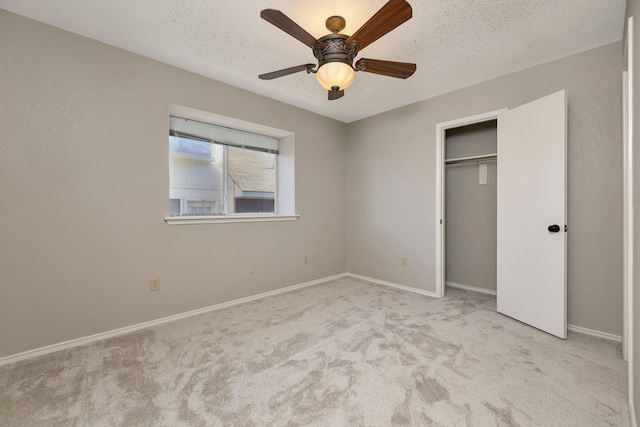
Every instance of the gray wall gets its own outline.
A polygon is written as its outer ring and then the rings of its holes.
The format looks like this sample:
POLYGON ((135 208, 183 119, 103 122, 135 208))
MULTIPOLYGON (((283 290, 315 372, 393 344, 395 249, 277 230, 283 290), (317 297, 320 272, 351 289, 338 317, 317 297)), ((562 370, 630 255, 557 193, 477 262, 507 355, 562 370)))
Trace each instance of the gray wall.
POLYGON ((459 127, 446 130, 445 159, 451 159, 497 153, 497 120, 490 120, 483 122, 459 127))
MULTIPOLYGON (((621 43, 616 43, 525 70, 350 124, 348 129, 347 162, 347 268, 350 272, 425 290, 435 292, 435 127, 437 123, 504 108, 514 107, 563 89, 567 89, 569 114, 568 193, 568 319, 570 324, 620 335, 622 331, 622 268, 621 264, 622 218, 621 166, 622 150, 621 76, 622 63, 621 43), (409 266, 403 267, 399 259, 409 257, 409 266)), ((418 71, 414 77, 428 79, 418 71)))
POLYGON ((0 130, 0 199, 0 357, 77 338, 345 272, 345 161, 346 125, 317 115, 274 101, 0 10, 0 130), (295 132, 297 222, 282 222, 169 226, 163 221, 168 212, 169 182, 168 155, 168 118, 170 102, 295 132), (149 277, 161 277, 161 291, 149 293, 149 277), (255 262, 255 274, 249 274, 248 263, 255 262), (303 255, 309 255, 309 264, 303 265, 303 255))
MULTIPOLYGON (((446 166, 445 175, 445 231, 444 236, 446 252, 445 259, 445 281, 496 291, 497 237, 497 162, 487 163, 487 184, 479 185, 478 164, 463 164, 446 166)), ((496 120, 446 130, 445 158, 449 159, 495 153, 497 149, 497 129, 496 120)))

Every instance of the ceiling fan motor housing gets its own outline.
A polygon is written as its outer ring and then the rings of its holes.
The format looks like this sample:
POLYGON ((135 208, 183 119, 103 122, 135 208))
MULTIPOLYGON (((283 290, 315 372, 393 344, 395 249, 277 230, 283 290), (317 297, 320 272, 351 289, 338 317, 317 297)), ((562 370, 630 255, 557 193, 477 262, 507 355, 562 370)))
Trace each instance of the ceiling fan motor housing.
POLYGON ((320 51, 319 49, 314 50, 314 54, 318 60, 318 68, 327 63, 332 62, 344 62, 353 68, 353 60, 357 53, 357 45, 346 47, 346 41, 349 37, 348 35, 340 34, 329 34, 319 39, 324 48, 320 51))

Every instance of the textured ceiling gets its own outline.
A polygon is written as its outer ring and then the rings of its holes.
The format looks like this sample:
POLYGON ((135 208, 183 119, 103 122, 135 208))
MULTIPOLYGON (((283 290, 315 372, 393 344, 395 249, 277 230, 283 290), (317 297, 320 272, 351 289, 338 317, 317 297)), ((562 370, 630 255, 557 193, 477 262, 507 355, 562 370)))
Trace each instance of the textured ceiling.
POLYGON ((269 81, 258 80, 258 74, 315 61, 310 48, 260 18, 260 10, 268 8, 279 9, 317 38, 329 33, 324 26, 325 19, 332 15, 342 15, 348 23, 343 33, 352 34, 384 4, 387 0, 251 0, 0 0, 0 8, 38 20, 238 87, 348 123, 369 116, 622 39, 625 0, 409 0, 413 8, 413 18, 366 48, 358 57, 417 63, 417 72, 406 81, 368 73, 357 73, 355 81, 340 100, 328 101, 326 92, 315 80, 315 76, 303 72, 269 81))

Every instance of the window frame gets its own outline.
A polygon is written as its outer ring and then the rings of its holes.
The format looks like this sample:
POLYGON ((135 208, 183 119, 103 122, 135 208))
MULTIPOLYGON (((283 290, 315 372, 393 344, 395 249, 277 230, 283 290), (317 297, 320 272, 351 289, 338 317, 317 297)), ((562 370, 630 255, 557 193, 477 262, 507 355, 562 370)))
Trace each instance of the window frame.
MULTIPOLYGON (((177 116, 249 132, 256 133, 278 138, 280 142, 280 153, 275 157, 276 165, 274 208, 274 213, 232 213, 221 215, 192 215, 174 216, 166 215, 164 219, 168 225, 183 225, 252 222, 293 221, 300 217, 295 211, 295 136, 293 132, 277 129, 192 108, 171 104, 168 116, 177 116)), ((167 163, 169 159, 169 144, 167 144, 167 163)), ((167 191, 171 188, 169 184, 167 191)))

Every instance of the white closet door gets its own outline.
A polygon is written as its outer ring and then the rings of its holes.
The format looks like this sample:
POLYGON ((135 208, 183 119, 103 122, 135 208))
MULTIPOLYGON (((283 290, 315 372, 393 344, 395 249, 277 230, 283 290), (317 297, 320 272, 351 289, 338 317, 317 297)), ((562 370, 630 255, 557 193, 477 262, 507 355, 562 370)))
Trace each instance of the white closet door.
POLYGON ((507 111, 498 116, 497 229, 497 311, 561 338, 566 338, 566 231, 566 91, 562 91, 507 111))

